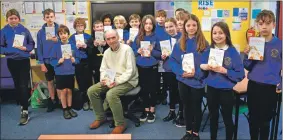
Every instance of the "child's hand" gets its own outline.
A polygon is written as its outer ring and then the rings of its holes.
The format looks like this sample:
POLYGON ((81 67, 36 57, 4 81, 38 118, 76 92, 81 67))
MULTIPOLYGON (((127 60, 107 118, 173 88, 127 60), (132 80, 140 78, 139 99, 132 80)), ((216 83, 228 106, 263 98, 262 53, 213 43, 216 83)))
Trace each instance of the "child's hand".
POLYGON ((183 78, 189 78, 194 77, 195 73, 195 69, 192 69, 192 72, 186 73, 188 72, 184 72, 182 75, 183 78))
POLYGON ((245 54, 248 55, 250 51, 250 47, 251 46, 247 45, 244 51, 245 54))
POLYGON ((46 64, 41 64, 41 71, 46 73, 48 71, 45 65, 46 64))
POLYGON ((75 63, 75 58, 73 57, 71 57, 71 62, 74 63, 75 63))
POLYGON ((227 69, 223 68, 225 67, 219 66, 215 68, 211 68, 212 71, 223 74, 227 74, 227 69))
POLYGON ((56 36, 54 37, 53 37, 50 39, 54 42, 57 42, 58 40, 56 36))
POLYGON ((17 48, 23 51, 26 51, 27 49, 27 48, 23 46, 21 46, 17 47, 17 48))
POLYGON ((106 41, 101 41, 101 46, 105 46, 106 45, 106 41))
POLYGON ((208 64, 201 64, 200 67, 201 69, 206 71, 211 70, 211 69, 208 64))
POLYGON ((131 40, 127 40, 126 44, 129 45, 130 45, 132 41, 131 40))
POLYGON ((153 45, 152 44, 150 45, 149 46, 151 52, 153 49, 153 45))
POLYGON ((58 62, 58 64, 62 64, 64 62, 64 58, 60 58, 58 62))
POLYGON ((139 48, 137 52, 141 55, 143 55, 143 49, 141 48, 139 48))
POLYGON ((99 42, 96 40, 95 39, 93 43, 95 48, 96 47, 99 45, 99 42))
POLYGON ((164 54, 161 55, 162 60, 165 60, 168 56, 164 54))

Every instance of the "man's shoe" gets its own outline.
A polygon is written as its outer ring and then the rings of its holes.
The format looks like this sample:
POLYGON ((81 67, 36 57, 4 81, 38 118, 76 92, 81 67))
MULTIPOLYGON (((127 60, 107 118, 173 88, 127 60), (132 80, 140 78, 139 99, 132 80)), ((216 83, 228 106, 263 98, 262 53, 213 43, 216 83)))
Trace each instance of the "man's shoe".
POLYGON ((171 110, 170 110, 169 114, 164 118, 163 119, 164 122, 167 122, 172 120, 176 118, 176 116, 175 111, 171 110))
POLYGON ((106 119, 102 120, 96 120, 92 123, 91 123, 89 127, 91 128, 89 129, 96 129, 106 122, 106 119))
POLYGON ((122 134, 127 128, 126 129, 126 124, 125 123, 122 125, 116 126, 111 133, 112 134, 122 134))
POLYGON ((29 119, 28 112, 27 110, 23 110, 22 112, 21 110, 21 116, 20 120, 19 125, 26 125, 27 124, 29 119))

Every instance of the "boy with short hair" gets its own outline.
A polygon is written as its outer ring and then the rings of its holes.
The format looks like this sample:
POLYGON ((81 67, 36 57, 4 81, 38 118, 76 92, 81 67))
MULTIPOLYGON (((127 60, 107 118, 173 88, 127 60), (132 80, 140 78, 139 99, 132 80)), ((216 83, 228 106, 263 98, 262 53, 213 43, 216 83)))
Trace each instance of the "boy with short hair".
POLYGON ((258 27, 260 33, 260 37, 265 38, 264 57, 263 61, 253 60, 249 60, 248 56, 250 49, 249 44, 246 48, 244 52, 245 52, 244 67, 249 71, 248 76, 249 81, 247 89, 248 99, 249 116, 250 134, 252 140, 258 139, 260 136, 260 139, 268 139, 269 137, 270 122, 273 116, 277 101, 277 93, 281 93, 282 83, 281 77, 282 63, 282 41, 273 35, 272 31, 275 27, 275 17, 273 12, 268 10, 263 10, 257 15, 256 20, 256 24, 258 27))
MULTIPOLYGON (((129 25, 132 27, 130 28, 135 28, 139 29, 141 21, 141 17, 137 14, 132 14, 131 16, 130 14, 129 21, 129 25)), ((127 39, 127 44, 129 45, 135 40, 130 40, 130 37, 128 41, 127 39)))
POLYGON ((123 40, 121 40, 122 43, 126 43, 129 38, 129 31, 124 29, 126 28, 125 27, 127 26, 127 22, 124 16, 120 15, 116 15, 118 16, 115 16, 113 22, 114 20, 114 25, 116 29, 123 29, 123 40))
POLYGON ((54 110, 55 108, 55 92, 54 85, 53 81, 55 77, 55 73, 53 68, 50 63, 50 56, 51 50, 53 47, 58 41, 58 36, 57 38, 56 33, 58 30, 59 26, 56 22, 55 24, 55 12, 51 9, 45 9, 43 13, 43 20, 46 22, 38 32, 37 37, 37 54, 39 62, 39 63, 41 66, 41 71, 45 73, 45 77, 48 83, 48 90, 50 95, 50 99, 48 101, 47 112, 50 112, 54 110), (46 38, 46 27, 54 27, 54 30, 55 36, 46 38))

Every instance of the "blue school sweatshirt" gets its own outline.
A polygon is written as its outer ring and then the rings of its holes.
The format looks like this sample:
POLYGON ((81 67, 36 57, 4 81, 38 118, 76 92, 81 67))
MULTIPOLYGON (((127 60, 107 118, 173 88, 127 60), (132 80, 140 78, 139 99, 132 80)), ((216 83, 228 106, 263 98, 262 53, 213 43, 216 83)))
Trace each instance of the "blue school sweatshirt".
POLYGON ((132 48, 136 57, 136 62, 138 66, 144 67, 148 67, 153 66, 158 64, 158 62, 161 58, 161 53, 159 40, 156 35, 157 34, 153 33, 147 36, 144 36, 143 42, 144 41, 150 41, 151 44, 155 43, 155 45, 151 53, 151 56, 149 57, 142 57, 138 52, 139 47, 140 49, 140 44, 137 44, 137 36, 135 39, 133 43, 132 44, 132 48))
MULTIPOLYGON (((82 58, 83 59, 87 58, 87 48, 79 48, 78 50, 81 55, 80 55, 82 58)), ((79 35, 76 33, 74 33, 74 34, 70 36, 69 41, 76 45, 75 35, 79 35)), ((84 39, 85 44, 87 44, 87 42, 91 37, 92 36, 86 33, 83 33, 84 39)))
POLYGON ((16 25, 18 26, 12 27, 8 24, 0 31, 1 38, 0 43, 1 54, 6 55, 7 58, 9 58, 17 60, 26 59, 30 57, 30 53, 34 48, 35 43, 28 29, 21 24, 16 25), (25 36, 24 37, 24 39, 23 46, 28 50, 24 51, 13 47, 14 38, 16 34, 25 36))
POLYGON ((191 87, 196 88, 204 88, 205 84, 204 80, 205 78, 204 70, 203 72, 200 68, 201 60, 203 54, 208 51, 209 47, 207 42, 207 48, 202 52, 197 52, 197 48, 196 39, 194 36, 192 39, 188 38, 186 41, 186 51, 184 52, 181 50, 179 41, 177 42, 171 55, 169 59, 169 63, 172 69, 173 73, 177 74, 176 75, 177 80, 191 87), (182 75, 184 72, 182 68, 182 61, 185 54, 187 54, 188 53, 193 53, 194 55, 194 59, 195 73, 194 77, 190 78, 183 78, 182 75))
MULTIPOLYGON (((163 61, 163 67, 166 73, 167 72, 172 72, 171 65, 170 67, 169 60, 170 56, 169 56, 164 60, 163 61)), ((178 31, 177 35, 173 36, 170 36, 169 33, 166 40, 170 40, 171 46, 172 48, 172 45, 171 38, 175 38, 176 40, 176 42, 175 47, 181 37, 181 33, 179 32, 178 31)))
MULTIPOLYGON (((249 71, 248 75, 248 79, 256 82, 273 85, 276 85, 282 82, 281 78, 282 60, 282 41, 276 37, 274 36, 271 41, 267 42, 265 42, 264 53, 264 59, 263 61, 251 60, 248 59, 248 55, 245 55, 244 60, 244 67, 249 71)), ((281 89, 281 85, 277 88, 281 89)))
MULTIPOLYGON (((46 22, 38 32, 37 37, 37 53, 38 59, 40 64, 46 63, 49 64, 50 62, 50 56, 52 48, 53 48, 57 42, 54 42, 50 40, 46 40, 46 36, 45 27, 47 27, 47 26, 46 22)), ((55 34, 57 37, 57 38, 59 42, 59 36, 58 38, 57 33, 59 26, 57 23, 54 23, 55 27, 54 26, 55 30, 55 34)))
POLYGON ((51 63, 50 64, 54 67, 55 75, 71 75, 75 73, 75 64, 78 64, 80 62, 80 58, 81 58, 80 54, 77 49, 75 44, 71 42, 67 43, 70 44, 71 44, 71 48, 74 53, 71 53, 74 55, 75 61, 76 62, 72 63, 71 59, 65 59, 63 63, 62 64, 58 64, 59 59, 63 57, 62 56, 61 45, 63 45, 61 41, 59 41, 59 42, 55 44, 51 51, 50 56, 51 63))
MULTIPOLYGON (((231 46, 230 45, 224 53, 223 63, 222 66, 227 69, 227 74, 215 73, 217 72, 212 71, 208 71, 208 75, 205 81, 207 85, 215 88, 227 90, 233 89, 236 83, 242 81, 244 78, 245 77, 244 68, 242 61, 238 52, 235 47, 231 46)), ((207 64, 210 51, 210 48, 208 51, 204 52, 201 64, 207 64)), ((213 47, 211 46, 211 48, 215 48, 213 47)))
POLYGON ((165 30, 165 26, 160 26, 158 23, 156 24, 155 33, 159 40, 166 40, 168 38, 168 34, 165 30))
POLYGON ((123 32, 123 37, 124 43, 125 45, 128 39, 129 41, 129 31, 124 29, 123 32))

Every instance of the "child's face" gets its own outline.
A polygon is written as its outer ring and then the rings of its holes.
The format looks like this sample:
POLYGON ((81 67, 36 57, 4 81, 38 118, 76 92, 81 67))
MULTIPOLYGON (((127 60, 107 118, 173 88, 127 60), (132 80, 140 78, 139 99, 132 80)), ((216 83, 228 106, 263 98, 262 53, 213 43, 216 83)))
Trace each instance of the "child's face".
POLYGON ((125 26, 124 22, 118 21, 117 20, 114 24, 116 29, 124 29, 125 27, 125 26))
POLYGON ((69 34, 66 32, 59 32, 59 36, 62 42, 66 42, 68 39, 69 34))
POLYGON ((152 32, 153 26, 151 19, 146 19, 144 27, 145 32, 152 32))
POLYGON ((184 20, 177 20, 177 27, 178 31, 182 31, 183 30, 184 20))
POLYGON ((104 26, 111 26, 111 19, 109 18, 105 18, 103 22, 104 26))
POLYGON ((9 16, 7 20, 8 24, 13 27, 18 25, 20 21, 20 19, 15 15, 11 15, 13 16, 9 16))
POLYGON ((82 24, 77 24, 76 27, 76 31, 79 33, 83 33, 85 28, 86 27, 82 24))
POLYGON ((192 20, 188 20, 185 25, 185 29, 189 36, 195 36, 196 33, 198 28, 197 23, 196 21, 192 20))
POLYGON ((272 31, 275 27, 275 23, 269 20, 265 20, 265 21, 260 20, 257 24, 259 31, 261 36, 267 36, 272 34, 272 31))
POLYGON ((177 31, 177 29, 176 25, 172 22, 165 22, 165 30, 168 34, 172 36, 176 35, 177 31))
POLYGON ((139 28, 140 24, 140 21, 137 19, 132 19, 129 23, 132 28, 139 28))
POLYGON ((222 29, 220 27, 216 26, 215 25, 212 32, 212 36, 213 40, 216 44, 226 44, 226 36, 222 29))
POLYGON ((55 18, 54 13, 50 13, 49 15, 45 14, 47 15, 44 15, 44 21, 49 25, 50 25, 54 24, 55 18))
POLYGON ((94 31, 102 31, 103 32, 104 31, 104 27, 102 23, 98 23, 100 24, 95 24, 93 28, 94 31))
POLYGON ((165 21, 165 17, 163 16, 160 16, 156 17, 156 22, 160 25, 164 25, 165 21))

